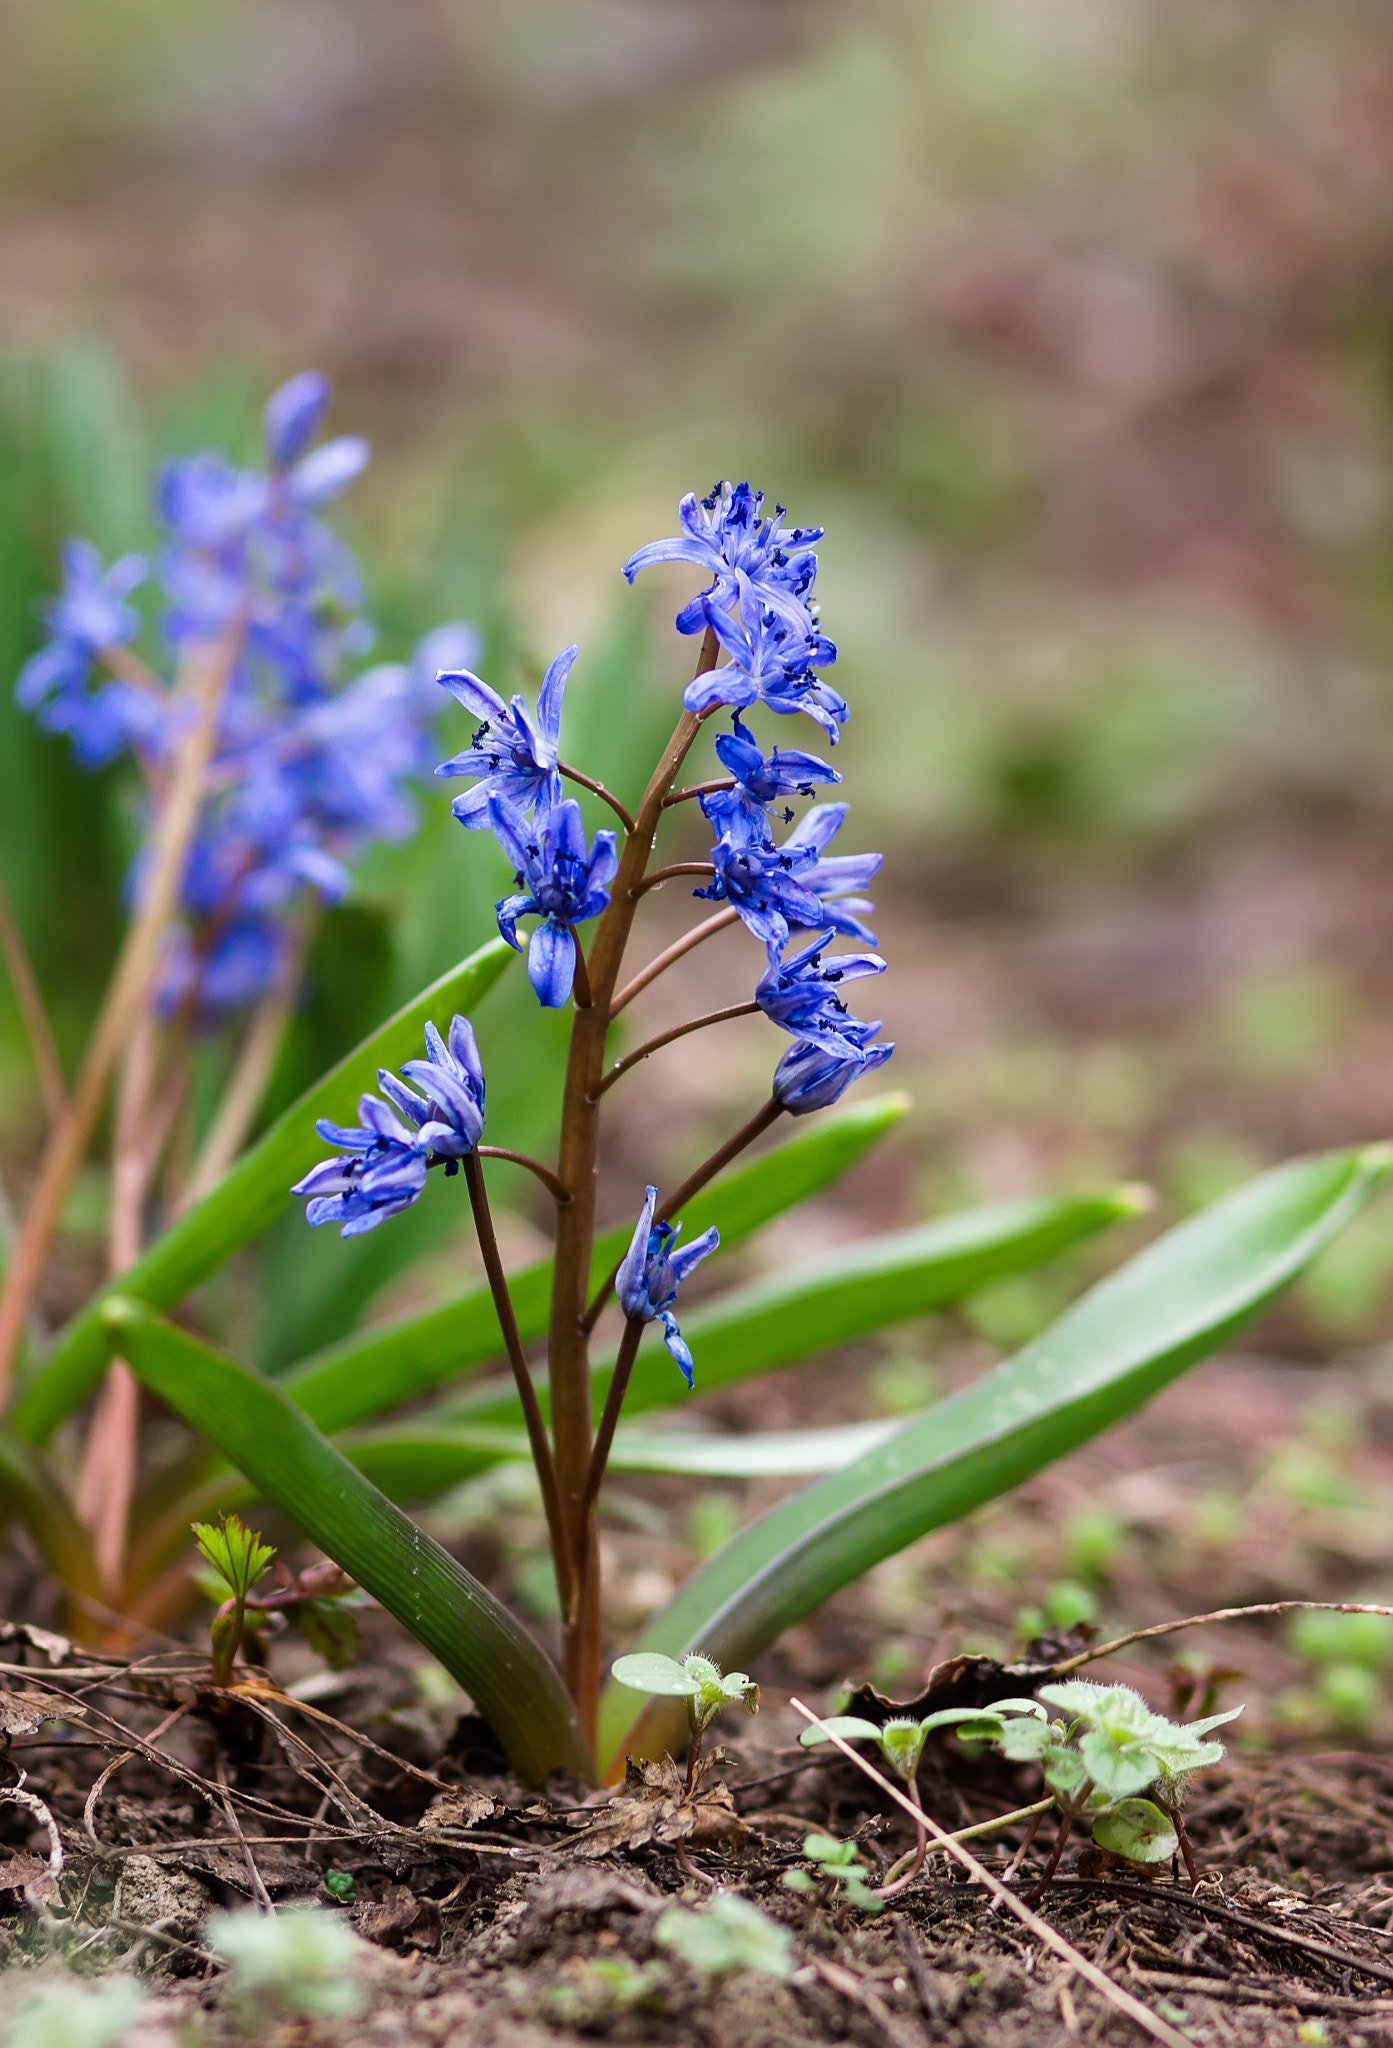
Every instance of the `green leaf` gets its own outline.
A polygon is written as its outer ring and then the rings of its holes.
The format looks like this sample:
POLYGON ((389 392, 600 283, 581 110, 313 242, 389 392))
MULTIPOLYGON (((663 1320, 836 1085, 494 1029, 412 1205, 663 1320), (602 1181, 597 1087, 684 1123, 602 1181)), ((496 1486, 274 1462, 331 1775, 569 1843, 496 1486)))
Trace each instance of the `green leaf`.
POLYGON ((329 1599, 297 1602, 290 1612, 290 1618, 299 1629, 309 1647, 334 1670, 342 1670, 350 1666, 359 1654, 360 1636, 356 1618, 341 1603, 329 1599))
POLYGON ((1143 1798, 1129 1798, 1121 1801, 1093 1825, 1093 1839, 1098 1845, 1113 1854, 1138 1863, 1164 1863, 1175 1853, 1179 1845, 1177 1831, 1168 1816, 1152 1802, 1143 1798))
POLYGON ((616 1660, 612 1674, 615 1681, 626 1688, 650 1695, 678 1697, 694 1697, 701 1689, 701 1678, 689 1675, 682 1662, 669 1657, 648 1653, 622 1657, 616 1660))
POLYGON ((41 1451, 0 1427, 0 1537, 11 1513, 27 1527, 44 1562, 65 1590, 100 1601, 105 1591, 88 1534, 76 1517, 66 1493, 41 1451))
POLYGON ((319 1117, 351 1123, 360 1094, 375 1087, 378 1067, 394 1067, 422 1050, 424 1022, 431 1017, 444 1024, 455 1011, 467 1012, 481 999, 514 955, 501 939, 484 946, 422 992, 344 1058, 292 1105, 230 1170, 215 1189, 169 1229, 134 1265, 94 1296, 57 1340, 14 1407, 10 1426, 31 1441, 42 1442, 98 1380, 111 1353, 110 1334, 103 1320, 103 1304, 114 1292, 161 1308, 173 1306, 237 1249, 261 1232, 292 1199, 289 1189, 325 1152, 313 1126, 319 1117))
MULTIPOLYGON (((682 1317, 683 1334, 696 1357, 697 1389, 704 1392, 790 1363, 889 1324, 962 1299, 993 1278, 1040 1263, 1119 1219, 1136 1215, 1149 1197, 1133 1186, 1087 1194, 1034 1198, 984 1206, 853 1245, 845 1252, 730 1293, 682 1317)), ((671 1360, 661 1344, 652 1341, 636 1362, 624 1404, 625 1415, 675 1405, 683 1389, 671 1360)), ((521 1414, 511 1388, 477 1410, 480 1419, 514 1422, 521 1414)), ((612 1358, 597 1360, 592 1374, 598 1419, 613 1368, 612 1358)))
POLYGON ((879 1741, 881 1731, 877 1725, 859 1717, 842 1715, 828 1717, 804 1728, 799 1737, 801 1745, 807 1747, 817 1746, 836 1736, 848 1741, 861 1740, 879 1741))
MULTIPOLYGON (((1382 1145, 1295 1161, 1272 1170, 1170 1231, 1092 1290, 1012 1360, 950 1397, 848 1469, 815 1482, 777 1506, 712 1556, 646 1629, 638 1647, 678 1655, 697 1647, 726 1662, 748 1661, 794 1623, 882 1559, 1002 1493, 1139 1406, 1191 1364, 1225 1344, 1339 1232, 1389 1173, 1390 1149, 1382 1145)), ((623 1694, 610 1690, 602 1706, 601 1768, 624 1741, 632 1708, 623 1694)), ((644 1748, 665 1728, 660 1709, 650 1709, 630 1739, 644 1748)))
MULTIPOLYGON (((360 1424, 439 1383, 501 1356, 502 1342, 490 1292, 485 1288, 463 1291, 426 1312, 399 1319, 301 1360, 282 1377, 308 1415, 331 1433, 360 1424)), ((755 1161, 720 1176, 682 1212, 719 1228, 723 1247, 729 1247, 836 1179, 905 1114, 908 1098, 893 1091, 856 1104, 802 1131, 755 1161)), ((551 1262, 547 1259, 508 1277, 523 1342, 532 1342, 546 1334, 550 1306, 551 1262)), ((591 1285, 598 1286, 626 1250, 633 1228, 632 1218, 596 1240, 591 1285)))
POLYGON ((236 1513, 224 1515, 218 1526, 196 1522, 192 1526, 195 1542, 212 1571, 222 1582, 228 1596, 244 1601, 250 1589, 265 1575, 275 1555, 275 1549, 247 1527, 236 1513))
POLYGON ((400 1621, 464 1687, 489 1721, 519 1772, 534 1783, 560 1765, 587 1776, 589 1763, 583 1735, 555 1668, 511 1614, 447 1552, 378 1492, 312 1424, 279 1385, 163 1321, 142 1304, 116 1296, 105 1305, 108 1331, 136 1375, 221 1450, 334 1561, 400 1621))

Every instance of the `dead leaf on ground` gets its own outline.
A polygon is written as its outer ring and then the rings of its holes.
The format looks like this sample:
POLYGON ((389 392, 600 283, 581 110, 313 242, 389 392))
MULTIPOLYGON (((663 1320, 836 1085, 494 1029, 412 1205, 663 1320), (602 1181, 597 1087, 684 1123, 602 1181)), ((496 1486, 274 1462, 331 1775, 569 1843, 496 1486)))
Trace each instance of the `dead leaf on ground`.
POLYGON ((0 1620, 0 1642, 21 1641, 45 1654, 53 1665, 60 1664, 71 1656, 73 1647, 70 1641, 60 1635, 33 1624, 0 1620))
POLYGON ((712 1765, 722 1760, 719 1750, 706 1760, 693 1796, 687 1797, 684 1775, 669 1754, 660 1761, 627 1759, 625 1785, 585 1823, 571 1848, 579 1857, 596 1857, 624 1849, 634 1850, 652 1842, 668 1846, 739 1848, 748 1840, 750 1831, 736 1813, 732 1793, 725 1783, 708 1777, 712 1765))
POLYGON ((436 1900, 416 1896, 407 1885, 398 1884, 391 1887, 384 1901, 362 1904, 355 1916, 358 1931, 375 1944, 400 1951, 432 1952, 439 1947, 443 1929, 441 1909, 436 1900))
POLYGON ((469 1829, 506 1811, 493 1796, 473 1788, 461 1787, 440 1794, 432 1800, 417 1825, 423 1832, 448 1828, 469 1829))
POLYGON ((882 1725, 892 1718, 920 1719, 942 1710, 986 1708, 1002 1699, 1032 1695, 1037 1687, 1058 1677, 1059 1667, 1080 1654, 1098 1632, 1090 1624, 1038 1637, 1028 1644, 1021 1660, 1007 1664, 983 1655, 958 1655, 932 1667, 925 1690, 913 1701, 894 1702, 866 1683, 853 1690, 841 1712, 882 1725))
POLYGON ((51 1869, 47 1859, 22 1850, 9 1852, 7 1859, 0 1862, 0 1892, 22 1891, 30 1905, 39 1906, 51 1903, 59 1895, 59 1879, 51 1869))
POLYGON ((32 1735, 47 1722, 58 1720, 84 1720, 86 1712, 84 1708, 40 1691, 31 1689, 19 1691, 0 1691, 0 1740, 6 1741, 12 1737, 32 1735))

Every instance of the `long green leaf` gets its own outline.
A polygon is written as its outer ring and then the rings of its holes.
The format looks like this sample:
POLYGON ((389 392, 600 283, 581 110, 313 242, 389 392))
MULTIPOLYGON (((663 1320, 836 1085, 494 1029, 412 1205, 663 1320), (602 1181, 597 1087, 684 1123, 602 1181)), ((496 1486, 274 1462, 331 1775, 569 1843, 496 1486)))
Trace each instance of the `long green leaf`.
POLYGON ((588 1767, 584 1737, 555 1667, 507 1609, 440 1546, 379 1492, 308 1420, 281 1386, 160 1319, 141 1303, 118 1296, 107 1301, 102 1312, 110 1336, 139 1378, 225 1453, 248 1478, 407 1628, 469 1692, 523 1775, 534 1784, 560 1765, 584 1775, 588 1767))
POLYGON ((375 1086, 378 1067, 394 1067, 421 1050, 424 1022, 432 1017, 443 1025, 454 1011, 468 1011, 479 1001, 514 955, 501 939, 478 950, 422 992, 344 1058, 292 1105, 230 1170, 215 1189, 168 1230, 131 1268, 100 1290, 61 1335, 13 1409, 10 1422, 17 1434, 41 1443, 95 1384, 111 1352, 102 1310, 105 1299, 115 1292, 161 1307, 173 1306, 235 1250, 262 1231, 290 1200, 289 1189, 324 1152, 313 1126, 319 1116, 350 1123, 359 1094, 375 1086))
MULTIPOLYGON (((1390 1149, 1378 1146, 1296 1161, 1268 1172, 1174 1229, 1092 1290, 1015 1358, 949 1398, 853 1465, 800 1491, 744 1530, 702 1567, 644 1632, 638 1648, 679 1656, 693 1649, 741 1666, 791 1625, 883 1558, 1000 1494, 1136 1408, 1191 1364, 1224 1344, 1324 1248, 1389 1172, 1390 1149)), ((603 1701, 599 1753, 603 1764, 620 1746, 633 1719, 633 1698, 612 1682, 603 1701)), ((643 1715, 629 1739, 644 1749, 673 1736, 660 1707, 643 1715)))
MULTIPOLYGON (((1040 1197, 987 1205, 855 1244, 843 1252, 720 1297, 682 1317, 682 1328, 696 1361, 697 1386, 702 1392, 775 1369, 906 1318, 958 1301, 1005 1274, 1031 1268, 1145 1206, 1145 1191, 1126 1186, 1094 1193, 1040 1197)), ((682 1385, 666 1351, 651 1337, 636 1363, 624 1405, 626 1416, 678 1403, 682 1385)), ((520 1412, 511 1389, 451 1405, 450 1419, 514 1422, 520 1412)), ((594 1375, 597 1416, 611 1377, 613 1359, 597 1359, 594 1375)))
POLYGON ((78 1521, 65 1492, 40 1451, 0 1427, 0 1530, 11 1512, 28 1527, 42 1558, 65 1591, 100 1600, 104 1590, 87 1532, 78 1521))
MULTIPOLYGON (((499 1357, 503 1343, 489 1290, 475 1289, 461 1293, 426 1312, 401 1319, 334 1346, 298 1363, 282 1376, 306 1412, 330 1433, 362 1423, 444 1380, 499 1357)), ((859 1102, 811 1126, 753 1162, 723 1174, 689 1206, 703 1228, 715 1222, 727 1247, 836 1179, 903 1116, 909 1099, 894 1091, 859 1102)), ((523 1340, 530 1343, 546 1333, 552 1266, 548 1259, 510 1276, 509 1287, 523 1340)), ((597 1286, 625 1250, 633 1229, 630 1221, 599 1238, 594 1251, 594 1281, 597 1286)))

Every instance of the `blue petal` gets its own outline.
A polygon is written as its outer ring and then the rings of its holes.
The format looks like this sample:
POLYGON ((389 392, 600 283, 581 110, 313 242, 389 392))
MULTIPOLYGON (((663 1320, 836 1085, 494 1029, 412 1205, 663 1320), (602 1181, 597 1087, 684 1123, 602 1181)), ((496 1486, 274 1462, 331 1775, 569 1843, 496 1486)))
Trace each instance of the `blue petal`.
POLYGON ((370 451, 367 441, 358 436, 345 436, 325 444, 298 462, 287 478, 287 490, 296 503, 308 507, 316 507, 342 492, 360 473, 369 459, 370 451))
POLYGON ((263 413, 264 438, 268 456, 273 467, 286 468, 303 453, 315 433, 328 402, 331 388, 328 378, 316 371, 306 371, 284 383, 270 398, 263 413))
POLYGON ((558 1008, 564 1005, 571 993, 575 975, 576 941, 569 927, 547 918, 534 928, 529 941, 527 963, 528 978, 543 1007, 558 1008))
POLYGON ((664 1343, 680 1370, 689 1390, 694 1387, 694 1362, 690 1350, 682 1337, 674 1316, 669 1312, 664 1312, 661 1318, 664 1328, 664 1343))

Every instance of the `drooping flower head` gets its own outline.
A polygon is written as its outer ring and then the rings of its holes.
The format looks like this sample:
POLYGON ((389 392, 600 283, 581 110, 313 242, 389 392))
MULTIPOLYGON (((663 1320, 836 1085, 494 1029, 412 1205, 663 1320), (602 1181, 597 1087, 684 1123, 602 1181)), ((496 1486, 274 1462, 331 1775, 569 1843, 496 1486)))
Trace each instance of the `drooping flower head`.
POLYGON ((539 691, 535 717, 520 694, 508 706, 492 688, 468 670, 441 673, 437 679, 480 723, 469 748, 436 767, 437 776, 474 776, 482 779, 452 801, 453 815, 469 829, 489 828, 489 799, 499 796, 521 812, 548 811, 562 800, 561 783, 557 770, 561 711, 566 682, 579 650, 574 644, 552 660, 539 691))
POLYGON ((662 563, 691 562, 714 579, 709 589, 683 607, 676 619, 677 629, 685 635, 702 631, 708 622, 707 602, 725 610, 737 600, 739 576, 752 583, 764 603, 797 625, 808 621, 808 602, 817 571, 816 545, 825 531, 819 527, 785 529, 781 524, 785 508, 777 505, 773 519, 762 517, 764 495, 746 482, 734 487, 722 481, 699 504, 695 492, 684 495, 679 506, 680 535, 642 546, 625 564, 622 572, 631 584, 641 570, 662 563))
POLYGON ((662 1321, 666 1348, 677 1363, 690 1389, 694 1382, 693 1358, 681 1334, 672 1311, 680 1284, 695 1267, 719 1245, 719 1232, 714 1225, 685 1247, 673 1249, 681 1227, 654 1221, 657 1189, 650 1185, 632 1239, 616 1279, 616 1294, 627 1316, 662 1321))
POLYGON ((429 1146, 373 1094, 364 1094, 358 1103, 359 1127, 341 1127, 324 1118, 316 1122, 316 1132, 325 1142, 339 1148, 344 1157, 319 1162, 290 1192, 307 1198, 306 1219, 312 1226, 337 1223, 343 1238, 364 1234, 414 1204, 426 1186, 429 1146))
POLYGON ((756 987, 756 999, 763 1013, 780 1028, 837 1056, 855 1058, 861 1054, 860 1021, 850 1016, 840 992, 848 983, 884 972, 886 961, 874 952, 824 957, 829 940, 825 937, 788 961, 772 960, 756 987))
POLYGON ((774 954, 787 943, 791 925, 814 930, 826 921, 820 900, 803 886, 797 872, 799 865, 812 867, 810 855, 788 857, 783 848, 737 840, 728 834, 712 847, 710 857, 715 871, 712 883, 692 893, 708 900, 729 902, 746 926, 774 954))
POLYGON ((417 1130, 419 1141, 427 1145, 434 1158, 444 1159, 447 1178, 458 1172, 460 1160, 475 1149, 483 1133, 485 1118, 485 1079, 472 1026, 463 1016, 454 1016, 445 1042, 432 1021, 425 1024, 427 1058, 407 1061, 401 1070, 424 1092, 419 1094, 386 1070, 379 1070, 379 1083, 395 1105, 417 1130))
POLYGON ((499 932, 510 945, 520 950, 515 928, 518 918, 531 913, 542 918, 529 937, 527 961, 528 977, 543 1007, 560 1007, 570 995, 575 976, 577 947, 573 926, 599 915, 609 904, 609 887, 618 866, 615 832, 604 830, 596 832, 593 850, 587 848, 580 806, 574 799, 566 799, 530 823, 501 797, 489 797, 488 823, 514 867, 519 891, 496 904, 499 932))
POLYGON ((872 902, 853 892, 862 890, 878 874, 884 862, 881 854, 825 856, 824 849, 841 829, 850 808, 844 803, 814 805, 783 844, 781 852, 796 857, 800 886, 819 899, 822 909, 820 924, 828 929, 874 946, 876 936, 855 913, 874 910, 872 902), (805 855, 812 855, 811 864, 803 864, 805 855))
POLYGON ((744 573, 737 575, 738 607, 733 614, 711 599, 703 600, 707 621, 729 658, 726 663, 695 678, 684 691, 684 709, 699 715, 720 704, 742 709, 758 702, 780 714, 807 713, 820 725, 833 745, 849 713, 845 699, 813 671, 818 666, 829 666, 838 658, 835 644, 819 632, 807 616, 795 620, 770 605, 744 573))
POLYGON ((882 1024, 847 1019, 842 1025, 842 1036, 854 1041, 851 1053, 837 1053, 809 1039, 801 1039, 778 1061, 773 1080, 772 1094, 785 1110, 796 1116, 832 1106, 853 1082, 884 1064, 895 1050, 894 1043, 871 1044, 882 1024))
MULTIPOLYGON (((712 825, 716 837, 746 838, 761 845, 769 840, 769 807, 782 797, 793 795, 812 796, 817 782, 840 783, 842 776, 819 758, 800 750, 776 748, 766 757, 736 711, 731 732, 718 735, 714 743, 717 756, 734 779, 734 788, 706 793, 699 798, 700 807, 712 825)), ((786 806, 783 820, 790 823, 795 813, 786 806)))

